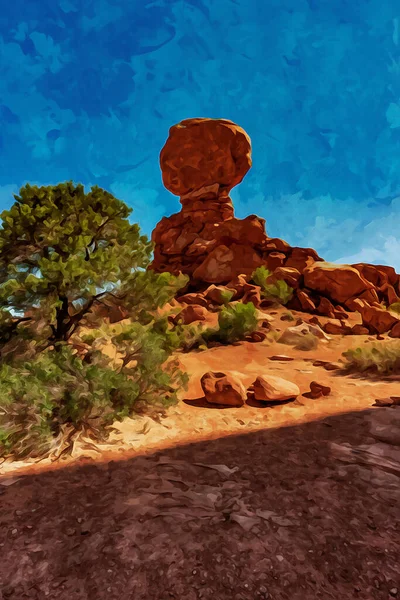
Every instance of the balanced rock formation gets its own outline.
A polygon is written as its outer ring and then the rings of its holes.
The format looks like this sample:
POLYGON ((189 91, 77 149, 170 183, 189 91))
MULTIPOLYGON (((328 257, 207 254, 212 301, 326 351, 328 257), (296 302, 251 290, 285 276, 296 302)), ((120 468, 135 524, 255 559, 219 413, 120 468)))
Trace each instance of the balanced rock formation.
POLYGON ((164 185, 174 194, 180 196, 181 211, 160 221, 153 232, 152 239, 155 245, 153 269, 160 272, 167 271, 176 274, 180 272, 189 275, 192 287, 201 288, 202 284, 226 284, 239 275, 249 276, 258 266, 265 265, 272 271, 286 265, 287 271, 282 274, 292 282, 299 279, 302 269, 321 259, 313 249, 292 248, 282 240, 268 238, 265 231, 265 220, 254 215, 241 219, 235 218, 232 202, 229 196, 230 190, 241 182, 251 166, 251 140, 242 128, 228 120, 196 118, 183 121, 170 129, 168 139, 160 155, 160 163, 164 185))
POLYGON ((207 306, 214 299, 216 303, 224 302, 224 290, 214 287, 222 285, 233 291, 232 299, 260 304, 259 288, 248 281, 256 267, 264 266, 271 272, 270 283, 283 279, 293 290, 292 298, 287 305, 289 309, 307 312, 342 321, 348 317, 348 312, 360 311, 358 300, 377 309, 371 319, 363 312, 363 326, 374 332, 387 328, 387 322, 397 324, 393 319, 385 318, 385 326, 376 324, 377 314, 382 308, 400 300, 400 275, 391 267, 365 264, 341 265, 325 262, 313 248, 292 247, 282 239, 267 237, 264 219, 251 215, 243 219, 236 218, 229 194, 231 189, 242 181, 251 166, 251 140, 242 128, 228 120, 197 118, 183 121, 170 129, 168 138, 159 156, 163 182, 167 189, 180 197, 182 208, 179 212, 161 220, 153 231, 154 259, 151 268, 158 272, 168 271, 174 274, 184 273, 189 276, 189 284, 182 298, 183 303, 207 306))

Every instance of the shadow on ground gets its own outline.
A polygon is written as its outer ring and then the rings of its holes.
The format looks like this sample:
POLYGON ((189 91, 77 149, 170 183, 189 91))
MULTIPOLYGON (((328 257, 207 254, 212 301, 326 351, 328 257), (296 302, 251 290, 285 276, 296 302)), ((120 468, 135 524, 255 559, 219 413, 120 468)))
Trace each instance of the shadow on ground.
POLYGON ((343 415, 311 423, 231 437, 177 447, 149 455, 101 464, 82 464, 24 477, 9 487, 0 487, 0 599, 131 600, 223 600, 288 599, 295 600, 328 599, 387 599, 400 593, 398 570, 400 551, 398 527, 399 473, 386 468, 386 462, 362 460, 359 447, 378 442, 371 437, 370 415, 379 411, 389 411, 389 421, 397 409, 380 409, 343 415))

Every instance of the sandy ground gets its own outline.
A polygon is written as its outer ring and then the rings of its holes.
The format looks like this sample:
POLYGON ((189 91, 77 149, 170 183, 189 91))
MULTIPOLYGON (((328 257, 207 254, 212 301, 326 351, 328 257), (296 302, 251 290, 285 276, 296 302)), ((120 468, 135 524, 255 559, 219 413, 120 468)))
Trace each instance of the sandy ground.
MULTIPOLYGON (((179 402, 159 424, 148 418, 124 421, 114 439, 118 446, 78 446, 71 460, 52 465, 45 461, 35 465, 2 463, 0 473, 0 600, 29 598, 165 600, 171 598, 193 600, 200 598, 217 600, 351 598, 366 600, 400 598, 399 478, 400 474, 400 408, 371 408, 377 398, 399 395, 400 381, 345 376, 315 365, 316 361, 337 361, 344 349, 365 343, 367 338, 332 336, 330 342, 306 353, 278 343, 250 343, 181 355, 181 363, 191 376, 190 386, 179 402), (205 370, 241 372, 244 382, 251 384, 257 375, 266 372, 282 376, 298 384, 303 395, 314 380, 332 387, 331 395, 314 401, 301 395, 295 402, 269 407, 252 402, 240 408, 211 408, 202 397, 200 379, 205 370), (276 354, 292 357, 292 361, 271 360, 276 354)), ((278 323, 283 328, 294 323, 278 323)))

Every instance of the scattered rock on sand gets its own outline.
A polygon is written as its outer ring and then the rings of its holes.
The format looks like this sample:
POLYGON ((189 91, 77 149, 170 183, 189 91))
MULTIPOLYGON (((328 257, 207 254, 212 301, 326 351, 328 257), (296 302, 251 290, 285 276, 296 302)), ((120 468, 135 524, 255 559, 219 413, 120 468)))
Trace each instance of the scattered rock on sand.
POLYGON ((257 377, 253 385, 255 399, 259 401, 265 401, 269 402, 284 401, 296 398, 300 393, 300 390, 296 384, 276 376, 267 375, 257 377))
POLYGON ((201 385, 208 403, 215 404, 238 407, 243 405, 247 397, 247 391, 240 379, 231 373, 227 374, 220 372, 206 372, 201 379, 201 385))
POLYGON ((315 399, 320 398, 320 397, 329 395, 331 393, 331 389, 330 387, 320 383, 316 381, 312 381, 310 384, 310 391, 306 395, 311 398, 315 399))
POLYGON ((266 333, 265 333, 261 331, 254 331, 246 337, 246 340, 252 342, 256 343, 263 342, 266 338, 266 333))
POLYGON ((283 355, 276 355, 269 357, 269 360, 285 362, 293 361, 294 359, 295 358, 291 357, 281 354, 283 355))
POLYGON ((391 397, 380 399, 376 399, 375 402, 374 406, 382 407, 399 406, 400 404, 400 396, 391 396, 391 397))

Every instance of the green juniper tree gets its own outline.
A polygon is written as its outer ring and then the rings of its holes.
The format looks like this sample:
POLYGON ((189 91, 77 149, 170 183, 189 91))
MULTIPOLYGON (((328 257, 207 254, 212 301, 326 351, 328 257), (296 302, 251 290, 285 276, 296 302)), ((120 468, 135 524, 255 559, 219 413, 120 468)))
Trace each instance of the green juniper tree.
POLYGON ((55 186, 39 187, 27 185, 22 188, 13 206, 2 213, 3 224, 0 230, 0 335, 5 341, 20 331, 35 327, 40 320, 49 341, 55 345, 70 338, 96 303, 107 297, 113 297, 129 309, 146 311, 146 304, 153 308, 162 304, 176 285, 169 274, 160 275, 143 271, 149 264, 152 247, 147 238, 141 235, 138 224, 131 224, 128 219, 131 209, 108 192, 96 186, 86 193, 83 186, 67 182, 55 186))
POLYGON ((186 277, 174 277, 168 273, 157 274, 148 269, 152 247, 137 225, 129 222, 130 209, 111 194, 95 186, 87 193, 83 186, 68 182, 54 186, 40 187, 26 185, 20 191, 12 208, 3 212, 0 236, 0 455, 40 454, 62 446, 68 437, 67 448, 81 431, 98 438, 105 436, 109 423, 133 413, 140 404, 167 405, 176 398, 176 391, 185 379, 171 356, 180 341, 165 317, 161 319, 157 309, 165 305, 186 282, 186 277), (113 328, 102 321, 96 305, 111 301, 122 307, 130 321, 113 328), (84 341, 88 325, 101 328, 89 342, 86 355, 78 356, 71 342, 84 341), (114 364, 93 341, 101 336, 114 345, 115 353, 120 359, 114 364), (21 352, 27 345, 30 352, 21 352))

